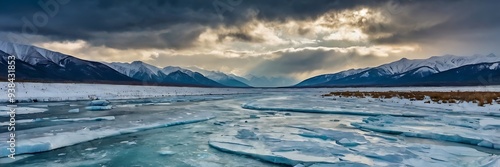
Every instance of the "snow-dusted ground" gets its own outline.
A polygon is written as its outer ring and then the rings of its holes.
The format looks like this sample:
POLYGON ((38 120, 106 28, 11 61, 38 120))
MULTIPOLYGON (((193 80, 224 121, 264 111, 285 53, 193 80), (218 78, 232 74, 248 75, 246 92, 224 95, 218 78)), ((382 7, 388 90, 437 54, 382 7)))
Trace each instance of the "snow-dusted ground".
MULTIPOLYGON (((37 98, 51 100, 85 100, 91 94, 103 99, 110 99, 112 108, 108 110, 90 111, 87 107, 90 101, 70 101, 27 103, 17 104, 26 112, 16 117, 17 154, 25 153, 16 161, 0 158, 0 165, 15 166, 208 166, 275 166, 279 165, 317 167, 324 166, 500 166, 500 119, 497 105, 481 107, 470 104, 432 104, 395 98, 391 99, 320 97, 324 93, 341 90, 379 91, 384 90, 433 90, 437 88, 359 88, 337 89, 226 89, 158 87, 138 86, 133 89, 112 85, 64 84, 62 89, 69 89, 57 99, 47 95, 27 94, 22 98, 37 98), (171 96, 161 96, 165 93, 181 92, 185 93, 171 96), (86 85, 93 90, 79 90, 86 85), (199 95, 185 96, 186 92, 199 95), (118 93, 113 90, 123 90, 118 93)), ((0 115, 0 138, 6 138, 8 119, 0 115)), ((460 88, 439 88, 444 91, 455 90, 467 90, 490 91, 498 88, 464 87, 460 88)), ((46 84, 38 88, 55 91, 57 84, 46 84)), ((0 143, 0 157, 6 156, 6 143, 0 143)), ((29 87, 37 84, 24 84, 29 87)))
MULTIPOLYGON (((231 88, 205 88, 183 87, 150 86, 132 85, 120 85, 98 84, 84 84, 62 83, 30 83, 20 82, 16 84, 16 99, 22 101, 30 101, 35 99, 39 101, 57 101, 80 100, 89 100, 90 98, 97 97, 104 99, 123 99, 146 98, 183 95, 197 95, 220 94, 250 93, 251 91, 245 89, 231 88)), ((1 87, 0 91, 7 92, 7 82, 0 82, 1 87)), ((6 96, 0 96, 0 101, 7 101, 8 97, 6 96)))

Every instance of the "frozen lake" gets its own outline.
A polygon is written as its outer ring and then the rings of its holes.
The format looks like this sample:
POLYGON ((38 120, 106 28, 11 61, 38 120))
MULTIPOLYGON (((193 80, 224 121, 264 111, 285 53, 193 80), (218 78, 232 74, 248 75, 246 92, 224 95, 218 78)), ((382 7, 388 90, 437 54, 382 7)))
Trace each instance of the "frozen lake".
MULTIPOLYGON (((113 109, 98 111, 90 111, 86 108, 89 101, 73 101, 26 103, 20 104, 18 110, 24 112, 16 116, 17 153, 27 153, 16 156, 17 160, 13 161, 6 157, 6 143, 0 143, 0 166, 104 166, 110 167, 119 166, 155 167, 162 166, 201 166, 205 167, 238 166, 380 166, 500 166, 500 121, 498 111, 475 111, 470 108, 447 108, 375 101, 363 99, 330 97, 322 99, 321 94, 341 89, 254 89, 243 94, 179 96, 158 97, 143 99, 110 100, 113 109)), ((8 117, 1 114, 5 109, 0 110, 0 138, 7 138, 8 117)))

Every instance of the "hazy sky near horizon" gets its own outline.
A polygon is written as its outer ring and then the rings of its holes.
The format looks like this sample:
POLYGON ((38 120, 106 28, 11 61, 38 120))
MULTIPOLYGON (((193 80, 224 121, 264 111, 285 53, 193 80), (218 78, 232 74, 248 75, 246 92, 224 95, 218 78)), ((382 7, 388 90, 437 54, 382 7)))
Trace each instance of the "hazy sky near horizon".
POLYGON ((265 76, 286 76, 301 80, 319 74, 336 72, 352 68, 375 66, 403 58, 426 58, 432 56, 448 54, 461 55, 500 53, 500 11, 500 0, 384 0, 376 1, 354 0, 180 0, 85 0, 34 0, 30 1, 2 0, 0 4, 0 40, 30 44, 90 60, 113 62, 128 62, 139 60, 161 67, 168 66, 196 66, 210 70, 216 70, 240 75, 251 74, 265 76))

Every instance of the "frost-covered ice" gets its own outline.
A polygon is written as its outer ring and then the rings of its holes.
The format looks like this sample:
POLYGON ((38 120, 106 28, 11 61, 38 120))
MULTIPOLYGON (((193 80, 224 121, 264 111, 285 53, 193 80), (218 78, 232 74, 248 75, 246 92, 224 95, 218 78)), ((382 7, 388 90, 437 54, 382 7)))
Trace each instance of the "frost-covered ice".
MULTIPOLYGON (((461 110, 437 104, 425 105, 394 99, 323 98, 319 95, 335 90, 329 89, 244 89, 219 89, 226 93, 251 93, 230 95, 162 96, 159 92, 167 90, 172 91, 169 87, 159 87, 153 96, 145 96, 144 92, 150 92, 149 87, 140 87, 146 90, 132 90, 115 94, 103 93, 95 96, 109 101, 91 106, 106 107, 112 105, 108 110, 92 112, 86 110, 90 101, 56 102, 32 104, 20 104, 18 108, 42 109, 48 112, 21 115, 17 122, 20 130, 15 133, 18 140, 18 155, 34 155, 18 161, 6 163, 13 166, 136 166, 147 164, 151 166, 275 166, 281 164, 300 167, 349 166, 499 166, 500 160, 498 146, 499 142, 500 118, 494 116, 493 111, 479 110, 472 108, 461 110), (81 112, 67 112, 78 108, 81 112), (180 126, 170 127, 170 125, 188 124, 180 126)), ((217 92, 211 88, 178 88, 197 94, 217 92)), ((6 143, 0 143, 0 156, 6 156, 6 143)), ((111 87, 103 86, 100 91, 111 91, 111 87)), ((1 125, 7 125, 8 119, 2 117, 1 125)), ((0 138, 5 138, 8 133, 0 133, 0 138)), ((84 100, 89 94, 78 95, 84 100)))
MULTIPOLYGON (((203 121, 213 118, 210 114, 199 113, 188 118, 184 117, 178 117, 183 113, 175 112, 166 112, 146 115, 124 116, 120 116, 112 121, 104 121, 84 123, 76 123, 69 125, 63 125, 29 129, 30 130, 18 131, 16 133, 16 137, 18 140, 16 144, 16 154, 33 153, 47 151, 80 143, 97 139, 124 134, 132 133, 157 128, 203 121)), ((4 157, 8 155, 7 147, 9 147, 5 141, 0 144, 0 157, 4 157)), ((66 119, 66 121, 94 120, 97 118, 81 118, 79 119, 66 119)), ((6 138, 11 133, 1 133, 0 138, 6 138)), ((115 117, 106 117, 97 119, 111 119, 115 117)))
POLYGON ((362 129, 378 132, 405 136, 447 141, 461 143, 496 149, 500 149, 500 126, 494 126, 496 125, 500 125, 500 119, 487 118, 484 122, 481 118, 447 117, 443 116, 419 118, 406 118, 386 116, 381 116, 377 117, 371 117, 364 119, 362 123, 352 123, 353 126, 362 129))
POLYGON ((310 97, 296 96, 281 96, 283 97, 265 98, 246 103, 242 105, 243 108, 257 110, 267 110, 280 111, 299 112, 312 113, 335 114, 340 114, 357 115, 366 116, 389 115, 397 116, 416 117, 422 117, 426 115, 418 112, 414 112, 408 109, 404 110, 403 112, 401 108, 378 106, 377 107, 378 110, 374 111, 373 109, 366 105, 355 103, 351 101, 334 101, 330 99, 324 98, 317 98, 312 101, 310 97))
MULTIPOLYGON (((88 100, 97 97, 101 99, 125 99, 148 98, 159 98, 167 96, 194 95, 204 95, 227 94, 252 93, 253 91, 248 89, 234 88, 204 88, 182 87, 153 86, 119 85, 93 84, 56 83, 33 83, 21 82, 16 84, 16 88, 23 91, 16 92, 16 99, 22 101, 31 101, 35 100, 40 101, 56 101, 79 100, 88 100)), ((8 101, 7 96, 0 97, 0 101, 8 101)), ((4 86, 3 90, 7 89, 7 82, 0 82, 4 86)))
POLYGON ((242 129, 235 134, 229 131, 227 135, 214 135, 209 142, 210 146, 219 150, 230 153, 245 155, 273 163, 284 164, 293 166, 301 164, 314 164, 318 166, 326 165, 333 166, 349 165, 356 166, 392 166, 396 165, 419 166, 431 165, 432 166, 460 166, 464 164, 486 165, 492 161, 483 162, 483 158, 493 158, 495 162, 498 157, 494 157, 471 148, 451 146, 443 146, 423 144, 410 144, 397 141, 380 140, 378 137, 366 139, 359 133, 353 132, 349 132, 322 130, 317 131, 318 136, 342 136, 341 139, 326 137, 321 137, 321 140, 309 140, 302 135, 296 136, 292 133, 282 133, 286 136, 286 139, 271 137, 270 134, 254 132, 246 138, 238 137, 242 131, 249 131, 242 129), (362 139, 364 143, 355 142, 356 144, 343 145, 338 143, 347 140, 346 136, 361 136, 357 139, 362 139), (337 144, 333 142, 329 140, 337 141, 337 144), (291 140, 287 138, 295 138, 291 140))

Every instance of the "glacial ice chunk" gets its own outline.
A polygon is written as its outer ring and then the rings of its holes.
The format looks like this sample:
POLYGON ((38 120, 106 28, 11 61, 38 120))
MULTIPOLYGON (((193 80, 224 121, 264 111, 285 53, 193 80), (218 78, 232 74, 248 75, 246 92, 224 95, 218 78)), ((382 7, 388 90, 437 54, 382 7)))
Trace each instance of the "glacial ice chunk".
MULTIPOLYGON (((16 107, 15 110, 15 114, 17 115, 26 114, 39 113, 48 111, 48 109, 47 108, 43 108, 25 107, 16 107)), ((11 112, 10 111, 10 107, 4 106, 0 106, 0 117, 6 117, 10 116, 11 112)))
POLYGON ((94 100, 92 101, 87 105, 92 106, 107 106, 111 103, 109 101, 105 100, 94 100))

